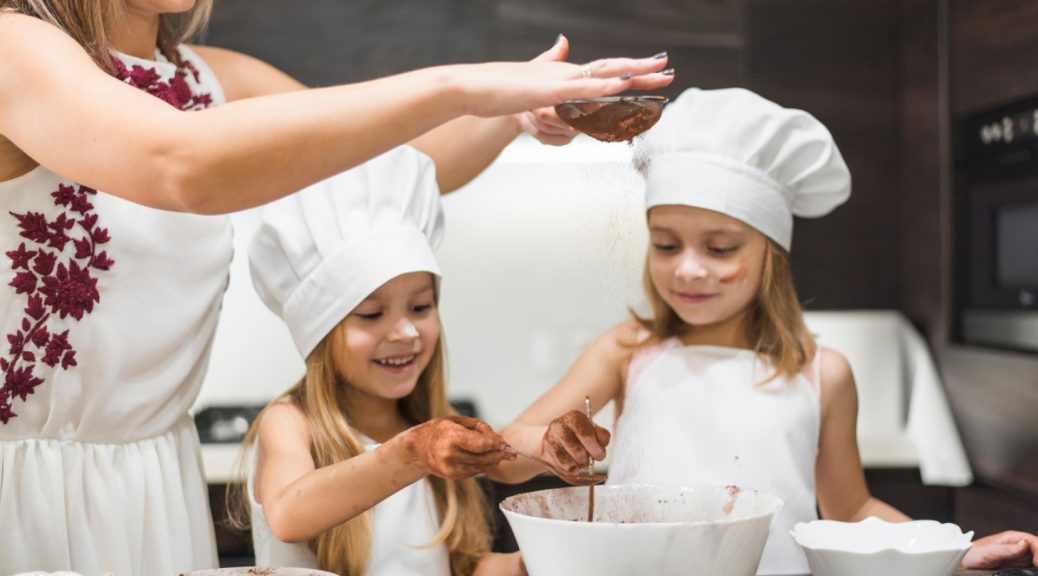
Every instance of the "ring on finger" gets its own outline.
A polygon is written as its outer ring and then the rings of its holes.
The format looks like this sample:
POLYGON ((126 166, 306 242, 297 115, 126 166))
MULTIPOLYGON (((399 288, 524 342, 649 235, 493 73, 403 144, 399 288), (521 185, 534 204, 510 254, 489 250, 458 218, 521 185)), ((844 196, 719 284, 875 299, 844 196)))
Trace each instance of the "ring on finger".
POLYGON ((593 77, 591 68, 589 64, 584 64, 580 66, 580 73, 582 79, 589 79, 593 77))

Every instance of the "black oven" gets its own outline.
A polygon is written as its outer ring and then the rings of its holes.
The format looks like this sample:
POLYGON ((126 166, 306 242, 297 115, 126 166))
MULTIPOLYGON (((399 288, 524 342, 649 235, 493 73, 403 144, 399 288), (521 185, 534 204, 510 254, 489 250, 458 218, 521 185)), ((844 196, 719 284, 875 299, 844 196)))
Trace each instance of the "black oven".
POLYGON ((972 115, 962 120, 957 126, 955 167, 956 243, 955 269, 956 339, 962 342, 1038 353, 1038 101, 1036 97, 972 115))

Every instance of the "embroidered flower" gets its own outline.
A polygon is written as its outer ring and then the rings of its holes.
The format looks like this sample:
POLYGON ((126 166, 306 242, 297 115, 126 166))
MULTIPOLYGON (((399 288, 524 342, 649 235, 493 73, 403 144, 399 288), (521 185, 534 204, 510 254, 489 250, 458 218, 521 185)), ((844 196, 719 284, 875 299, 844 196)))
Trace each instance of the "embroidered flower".
MULTIPOLYGON (((91 199, 97 192, 87 186, 61 183, 51 194, 55 205, 63 210, 49 220, 42 212, 8 213, 17 220, 21 237, 28 241, 5 253, 15 274, 8 284, 16 294, 27 294, 27 301, 19 328, 7 334, 8 354, 0 357, 0 369, 3 373, 3 383, 0 387, 0 425, 17 416, 11 405, 14 398, 24 402, 44 380, 36 374, 37 362, 64 370, 77 366, 76 351, 69 340, 70 329, 54 333, 46 325, 51 316, 79 321, 92 312, 102 299, 94 272, 108 270, 116 263, 100 246, 110 241, 108 230, 98 225, 99 219, 91 199), (66 250, 70 242, 73 249, 66 250)), ((129 69, 117 57, 113 62, 116 77, 161 99, 182 110, 200 110, 212 105, 211 94, 194 94, 187 80, 189 76, 198 82, 201 74, 190 62, 184 61, 168 81, 164 81, 157 70, 136 65, 129 69)))
POLYGON ((199 110, 209 107, 213 102, 210 94, 195 94, 186 80, 189 74, 196 82, 200 82, 200 74, 193 64, 180 58, 182 63, 168 81, 163 80, 155 68, 146 68, 138 64, 134 64, 128 69, 124 63, 116 58, 113 62, 114 76, 118 79, 143 90, 155 96, 181 110, 199 110))

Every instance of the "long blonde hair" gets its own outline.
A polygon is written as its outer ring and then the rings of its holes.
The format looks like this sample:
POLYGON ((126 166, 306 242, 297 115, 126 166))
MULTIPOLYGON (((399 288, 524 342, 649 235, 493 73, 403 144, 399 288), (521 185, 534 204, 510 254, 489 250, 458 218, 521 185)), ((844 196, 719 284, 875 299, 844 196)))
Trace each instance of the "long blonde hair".
MULTIPOLYGON (((324 338, 306 359, 306 374, 303 379, 273 402, 288 401, 298 405, 308 420, 312 439, 311 452, 316 468, 324 467, 364 453, 364 449, 349 421, 349 386, 337 373, 332 357, 337 328, 324 338)), ((481 489, 474 478, 455 481, 429 476, 441 524, 440 529, 429 546, 447 543, 453 576, 470 576, 480 558, 490 549, 489 510, 481 489)), ((347 576, 358 576, 364 572, 371 545, 373 510, 369 510, 313 538, 308 545, 316 555, 319 568, 347 576)), ((398 402, 398 408, 405 419, 414 425, 454 413, 447 401, 445 389, 445 353, 441 336, 429 364, 419 377, 414 391, 398 402)), ((251 505, 248 493, 240 482, 228 485, 228 514, 231 525, 241 530, 248 530, 251 505)), ((256 419, 243 441, 243 453, 239 462, 239 472, 247 473, 246 453, 256 439, 261 413, 256 419)))
MULTIPOLYGON (((815 341, 804 323, 802 309, 795 291, 788 252, 771 239, 767 239, 761 281, 756 296, 750 305, 744 326, 747 338, 757 353, 768 358, 775 371, 764 383, 781 376, 794 377, 813 357, 816 350, 815 341)), ((683 321, 662 298, 651 279, 649 257, 647 255, 643 277, 643 283, 652 311, 651 317, 643 318, 631 310, 632 316, 653 336, 647 342, 659 341, 675 336, 680 336, 695 328, 683 321)))
MULTIPOLYGON (((118 23, 123 16, 123 0, 0 0, 0 10, 20 13, 38 18, 59 28, 68 34, 83 47, 97 64, 104 69, 111 71, 111 41, 110 28, 118 23)), ((212 8, 212 0, 198 0, 191 9, 182 13, 160 15, 157 46, 167 58, 179 64, 179 57, 173 47, 177 43, 184 42, 202 32, 208 24, 212 8)))

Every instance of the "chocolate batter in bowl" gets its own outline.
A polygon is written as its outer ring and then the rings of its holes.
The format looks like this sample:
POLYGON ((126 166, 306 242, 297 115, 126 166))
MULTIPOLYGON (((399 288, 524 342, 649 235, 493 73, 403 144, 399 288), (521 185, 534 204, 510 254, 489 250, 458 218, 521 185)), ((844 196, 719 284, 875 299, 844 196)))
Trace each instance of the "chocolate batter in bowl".
POLYGON ((586 522, 588 499, 587 489, 578 487, 547 490, 517 495, 505 499, 500 506, 513 530, 530 576, 570 576, 581 574, 600 576, 627 576, 635 574, 649 574, 656 576, 755 576, 768 535, 771 518, 782 508, 782 501, 772 495, 737 487, 700 485, 694 486, 609 485, 596 487, 594 523, 586 522))
POLYGON ((600 141, 609 142, 631 141, 635 137, 652 127, 660 118, 664 106, 669 100, 664 96, 615 96, 602 98, 565 101, 555 106, 556 112, 561 119, 574 128, 600 141))

